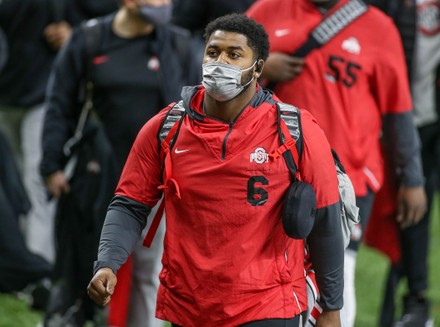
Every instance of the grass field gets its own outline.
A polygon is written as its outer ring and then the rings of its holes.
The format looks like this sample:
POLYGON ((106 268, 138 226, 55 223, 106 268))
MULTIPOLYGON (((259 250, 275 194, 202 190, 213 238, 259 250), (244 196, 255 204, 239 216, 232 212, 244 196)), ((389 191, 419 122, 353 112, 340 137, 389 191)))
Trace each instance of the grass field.
MULTIPOLYGON (((357 265, 356 275, 358 312, 356 322, 356 327, 374 327, 378 326, 378 317, 381 301, 384 282, 388 264, 386 258, 379 253, 364 246, 360 250, 357 265)), ((430 266, 430 285, 429 296, 432 302, 432 315, 434 318, 436 327, 440 326, 440 245, 440 211, 438 203, 440 199, 437 197, 437 205, 433 212, 433 216, 431 220, 430 266)), ((29 310, 27 304, 13 296, 5 294, 0 294, 0 327, 35 327, 42 319, 42 313, 40 312, 29 310)), ((399 293, 403 295, 404 289, 404 283, 401 283, 399 293)), ((402 306, 398 303, 398 310, 402 306)))
MULTIPOLYGON (((388 268, 388 261, 383 255, 367 247, 363 246, 360 251, 357 263, 356 276, 357 300, 358 307, 355 327, 374 327, 378 326, 380 308, 382 299, 383 289, 388 268)), ((432 212, 430 231, 431 238, 430 243, 429 272, 430 279, 428 296, 432 302, 431 314, 434 319, 434 326, 439 327, 440 323, 440 254, 440 196, 435 197, 435 205, 432 212)), ((396 315, 400 316, 402 305, 400 300, 405 291, 405 282, 400 282, 396 306, 397 311, 396 315)))

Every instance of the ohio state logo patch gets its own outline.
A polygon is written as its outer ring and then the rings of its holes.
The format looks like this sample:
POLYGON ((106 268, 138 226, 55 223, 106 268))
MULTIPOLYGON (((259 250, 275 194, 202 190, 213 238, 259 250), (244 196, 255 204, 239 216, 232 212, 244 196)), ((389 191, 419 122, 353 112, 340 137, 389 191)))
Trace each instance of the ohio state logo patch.
POLYGON ((254 152, 250 154, 250 161, 251 163, 254 162, 258 164, 263 164, 269 161, 269 155, 264 148, 260 147, 257 147, 254 152))
POLYGON ((150 69, 152 71, 159 71, 160 67, 160 62, 158 58, 154 56, 153 57, 152 56, 148 62, 148 69, 150 69))
POLYGON ((431 36, 435 35, 440 32, 440 3, 436 1, 431 0, 423 1, 423 2, 417 6, 418 26, 421 32, 427 36, 431 36))
POLYGON ((355 54, 360 54, 361 50, 361 47, 358 40, 354 37, 351 37, 343 41, 342 45, 342 49, 345 50, 350 53, 355 54))

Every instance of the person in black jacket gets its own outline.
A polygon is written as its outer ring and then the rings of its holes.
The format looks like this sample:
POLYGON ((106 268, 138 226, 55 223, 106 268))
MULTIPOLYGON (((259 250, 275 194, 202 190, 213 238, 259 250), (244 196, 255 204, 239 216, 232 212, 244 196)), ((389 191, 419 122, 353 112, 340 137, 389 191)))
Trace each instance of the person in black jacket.
MULTIPOLYGON (((52 65, 58 50, 70 36, 71 26, 78 24, 86 17, 91 18, 92 11, 85 11, 76 4, 81 0, 2 0, 0 4, 0 27, 3 31, 8 49, 8 58, 4 63, 3 71, 0 77, 0 127, 9 139, 16 155, 23 174, 23 181, 32 205, 28 213, 24 231, 25 239, 30 250, 40 255, 49 262, 53 263, 55 256, 55 248, 53 240, 54 201, 48 201, 47 193, 40 175, 38 167, 41 157, 41 140, 42 123, 45 110, 44 99, 47 83, 52 65)), ((102 12, 109 9, 104 7, 105 2, 116 8, 114 0, 93 1, 96 13, 100 7, 102 12)))
POLYGON ((22 291, 29 286, 35 289, 36 284, 43 279, 50 277, 52 270, 52 266, 40 256, 31 252, 27 247, 19 226, 19 222, 20 216, 24 215, 30 210, 30 201, 24 188, 20 174, 7 138, 0 129, 0 241, 0 292, 15 292, 22 291))
MULTIPOLYGON (((30 251, 27 246, 20 227, 20 218, 24 216, 29 212, 31 205, 29 198, 22 181, 22 177, 20 173, 7 137, 4 134, 0 129, 0 224, 2 227, 0 229, 0 292, 16 292, 25 290, 30 291, 31 296, 36 294, 32 291, 43 289, 36 287, 51 276, 52 266, 42 257, 30 251)), ((0 27, 0 76, 3 68, 8 59, 8 45, 6 36, 0 27)), ((38 304, 34 296, 32 304, 33 308, 40 308, 39 305, 44 305, 44 298, 38 304)))
MULTIPOLYGON (((62 48, 56 60, 48 86, 46 101, 48 109, 45 119, 43 134, 43 158, 40 166, 40 170, 46 181, 48 189, 53 196, 60 199, 58 217, 61 222, 64 217, 61 205, 69 204, 70 208, 80 193, 86 192, 88 188, 82 188, 77 186, 81 176, 74 176, 72 180, 67 179, 64 169, 66 159, 63 153, 63 145, 72 133, 81 109, 81 103, 84 98, 79 97, 88 81, 93 85, 93 97, 94 111, 113 152, 115 169, 113 176, 118 178, 135 137, 142 126, 166 104, 179 98, 181 88, 186 84, 198 82, 199 78, 190 58, 188 44, 189 33, 181 29, 167 24, 171 16, 171 1, 141 0, 122 0, 120 9, 116 13, 88 22, 74 31, 66 46, 62 48)), ((139 262, 144 269, 142 284, 149 287, 148 291, 153 300, 147 305, 150 316, 145 320, 145 307, 140 322, 136 322, 138 315, 135 306, 136 301, 131 301, 129 318, 134 326, 158 326, 162 323, 154 318, 155 296, 158 284, 157 276, 160 263, 161 249, 159 240, 154 250, 142 251, 141 245, 133 258, 135 264, 139 262)), ((89 245, 85 252, 94 256, 101 225, 105 215, 96 218, 99 223, 92 232, 96 244, 89 245)), ((71 243, 78 244, 87 236, 85 227, 81 235, 75 235, 71 243)), ((93 257, 84 264, 86 276, 92 272, 93 257)), ((87 283, 76 286, 84 294, 87 283)), ((132 291, 140 291, 134 279, 132 291)), ((60 261, 65 260, 62 252, 58 256, 60 261)), ((85 301, 91 301, 85 298, 80 294, 80 298, 85 301)), ((96 197, 100 192, 90 195, 96 197)), ((117 182, 111 188, 112 193, 117 182)), ((103 162, 99 160, 100 168, 103 162)), ((65 209, 68 213, 73 210, 65 209)), ((117 325, 110 320, 110 324, 117 325)))
POLYGON ((16 156, 18 164, 22 167, 23 181, 31 203, 31 208, 26 217, 24 234, 27 245, 31 251, 41 255, 47 262, 53 262, 54 258, 53 229, 53 221, 54 203, 48 202, 44 184, 38 172, 41 124, 44 111, 44 95, 46 84, 55 55, 43 36, 44 29, 51 21, 51 16, 45 1, 26 0, 21 1, 5 0, 0 2, 0 28, 3 30, 8 48, 8 57, 0 76, 0 127, 5 133, 8 138, 16 156))
POLYGON ((113 0, 96 0, 92 1, 80 0, 47 0, 54 21, 44 29, 44 35, 47 41, 53 49, 58 50, 67 41, 71 34, 74 27, 86 20, 96 17, 107 15, 118 9, 117 1, 113 0))
POLYGON ((433 322, 430 316, 430 304, 427 297, 428 279, 429 220, 435 191, 438 190, 440 174, 440 96, 438 83, 440 66, 440 1, 410 0, 394 0, 390 1, 376 0, 371 2, 389 15, 394 21, 402 37, 414 107, 414 115, 422 145, 422 157, 423 169, 426 181, 425 188, 428 200, 428 209, 421 221, 417 224, 400 230, 400 238, 401 258, 399 263, 390 267, 380 321, 381 326, 407 327, 432 326, 433 322), (394 317, 394 299, 398 283, 403 277, 407 281, 407 292, 404 297, 402 317, 398 321, 393 323, 394 317))

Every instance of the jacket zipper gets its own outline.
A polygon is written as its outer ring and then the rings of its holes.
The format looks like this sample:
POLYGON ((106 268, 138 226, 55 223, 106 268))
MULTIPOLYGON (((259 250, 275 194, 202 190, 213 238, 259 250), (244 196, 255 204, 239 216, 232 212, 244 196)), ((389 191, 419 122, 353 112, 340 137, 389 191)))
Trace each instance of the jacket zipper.
POLYGON ((224 139, 222 149, 222 160, 225 160, 226 152, 226 147, 228 138, 232 131, 232 128, 234 123, 232 122, 233 123, 228 123, 229 126, 229 130, 224 139))

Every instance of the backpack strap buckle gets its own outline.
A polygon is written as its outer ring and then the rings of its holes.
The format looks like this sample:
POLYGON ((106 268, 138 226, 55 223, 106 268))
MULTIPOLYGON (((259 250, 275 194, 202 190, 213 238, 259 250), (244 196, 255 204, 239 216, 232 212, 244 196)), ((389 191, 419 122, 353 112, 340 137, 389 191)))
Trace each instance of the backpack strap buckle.
POLYGON ((288 138, 286 142, 269 154, 269 157, 271 160, 275 160, 282 156, 287 150, 293 151, 292 149, 294 148, 296 143, 294 139, 292 138, 288 138))

